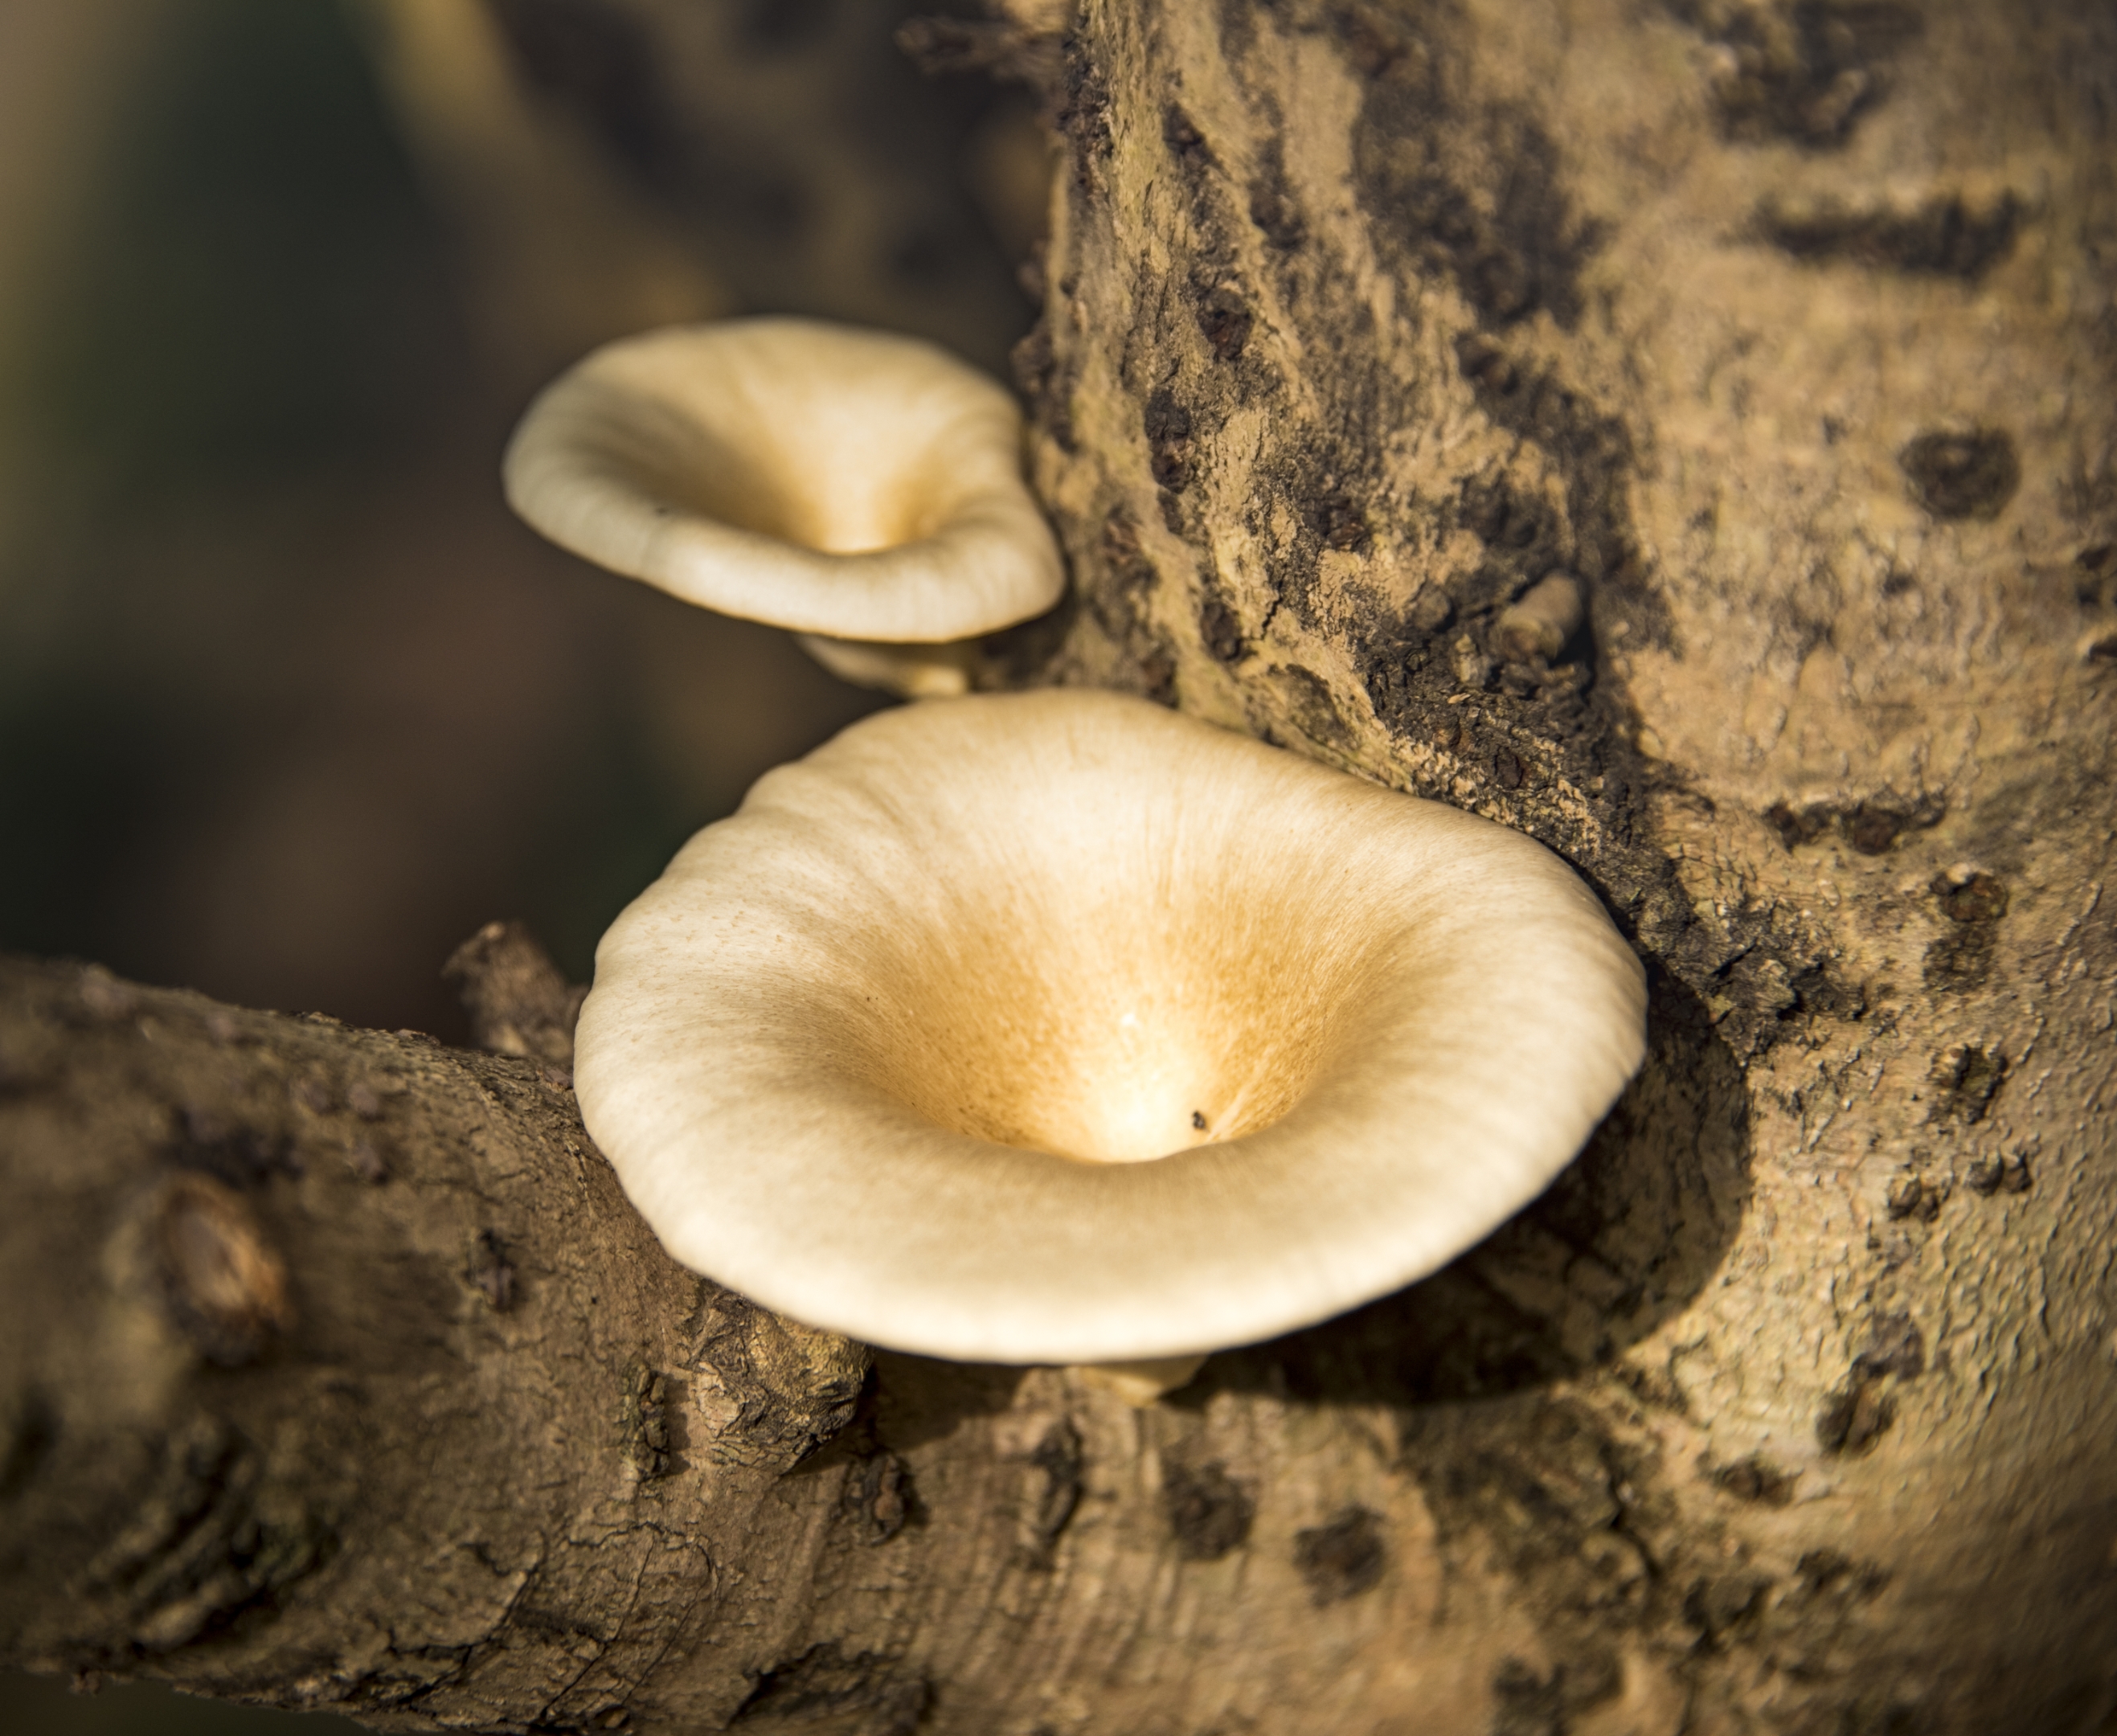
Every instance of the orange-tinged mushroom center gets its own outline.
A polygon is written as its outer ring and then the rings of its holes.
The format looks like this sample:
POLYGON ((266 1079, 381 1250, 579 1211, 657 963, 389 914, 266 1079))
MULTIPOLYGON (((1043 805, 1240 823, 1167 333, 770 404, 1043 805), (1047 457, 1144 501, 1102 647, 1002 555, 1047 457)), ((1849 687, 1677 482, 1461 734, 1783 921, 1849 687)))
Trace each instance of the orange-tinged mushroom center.
POLYGON ((869 980, 871 1018, 860 1043, 874 1080, 940 1126, 998 1142, 1096 1162, 1137 1163, 1252 1132, 1276 1122, 1303 1096, 1326 1055, 1366 946, 1303 916, 1298 899, 1258 901, 1257 889, 1231 887, 1210 875, 1160 901, 1095 900, 1058 878, 1017 890, 1006 906, 950 923, 869 980), (1079 907, 1035 912, 1023 907, 1035 903, 1079 907))

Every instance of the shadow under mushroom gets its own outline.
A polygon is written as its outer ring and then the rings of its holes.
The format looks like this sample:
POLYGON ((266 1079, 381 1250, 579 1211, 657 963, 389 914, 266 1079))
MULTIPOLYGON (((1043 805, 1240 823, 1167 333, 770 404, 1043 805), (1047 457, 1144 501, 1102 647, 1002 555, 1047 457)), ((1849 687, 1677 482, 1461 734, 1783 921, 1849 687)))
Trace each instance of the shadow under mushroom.
POLYGON ((1584 1149, 1543 1196, 1436 1274, 1335 1318, 1262 1344, 1218 1353, 1170 1403, 1202 1406, 1217 1392, 1278 1391, 1303 1400, 1427 1405, 1519 1392, 1607 1364, 1696 1297, 1725 1258, 1750 1198, 1751 1137, 1741 1068, 1692 991, 1663 975, 1649 986, 1647 1059, 1584 1149))

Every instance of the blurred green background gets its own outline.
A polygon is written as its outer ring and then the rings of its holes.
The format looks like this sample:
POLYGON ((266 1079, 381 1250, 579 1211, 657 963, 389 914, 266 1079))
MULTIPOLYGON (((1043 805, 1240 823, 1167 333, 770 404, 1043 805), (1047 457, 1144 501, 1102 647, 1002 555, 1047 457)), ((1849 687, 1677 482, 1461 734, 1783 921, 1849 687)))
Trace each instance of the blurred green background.
MULTIPOLYGON (((826 676, 778 632, 709 616, 559 554, 513 522, 498 498, 496 455, 529 387, 578 350, 665 306, 681 314, 786 307, 922 330, 994 367, 1031 316, 1012 270, 1032 238, 1043 183, 1026 108, 980 79, 922 83, 888 41, 908 6, 872 0, 705 0, 682 23, 721 34, 666 56, 648 0, 5 0, 0 6, 0 949, 97 958, 127 976, 192 986, 227 1000, 460 1036, 437 968, 454 944, 491 916, 521 916, 584 978, 597 935, 691 829, 729 810, 760 772, 809 748, 878 702, 826 676), (448 155, 454 90, 421 118, 388 71, 392 16, 485 29, 537 124, 527 174, 478 181, 506 152, 448 155), (485 220, 505 201, 526 184, 528 221, 485 220), (572 200, 565 222, 538 219, 543 200, 572 200)), ((16 1733, 264 1732, 290 1720, 108 1681, 94 1697, 12 1674, 0 1677, 0 1729, 16 1733)))

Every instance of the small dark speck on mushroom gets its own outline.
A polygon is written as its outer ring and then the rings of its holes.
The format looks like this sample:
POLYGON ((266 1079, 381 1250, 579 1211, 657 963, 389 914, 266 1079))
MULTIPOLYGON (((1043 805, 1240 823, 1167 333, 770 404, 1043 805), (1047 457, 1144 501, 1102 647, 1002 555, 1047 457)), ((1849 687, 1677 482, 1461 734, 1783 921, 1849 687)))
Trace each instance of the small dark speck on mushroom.
POLYGON ((1208 1126, 1207 1119, 1202 1110, 1193 1110, 1191 1118, 1192 1124, 1194 1129, 1200 1131, 1206 1131, 1208 1126))

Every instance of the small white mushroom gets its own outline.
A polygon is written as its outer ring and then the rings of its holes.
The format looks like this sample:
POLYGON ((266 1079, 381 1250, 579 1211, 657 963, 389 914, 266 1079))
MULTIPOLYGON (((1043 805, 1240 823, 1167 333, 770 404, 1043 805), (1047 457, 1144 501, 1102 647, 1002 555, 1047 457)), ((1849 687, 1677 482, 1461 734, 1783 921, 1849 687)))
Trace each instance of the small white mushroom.
MULTIPOLYGON (((791 1317, 881 1345, 956 1360, 1095 1364, 1192 1357, 1317 1322, 1432 1272, 1538 1195, 1577 1152, 1643 1055, 1644 976, 1591 891, 1557 857, 1523 835, 1441 805, 1402 795, 1136 699, 1095 691, 957 698, 876 715, 758 783, 736 816, 701 831, 603 938, 577 1037, 576 1086, 587 1124, 647 1219, 676 1258, 791 1317)), ((1133 1369, 1140 1397, 1188 1372, 1133 1369)))
POLYGON ((1498 615, 1492 634, 1492 646, 1508 663, 1547 663, 1555 658, 1584 622, 1584 598, 1580 581, 1566 573, 1555 573, 1546 576, 1498 615))
POLYGON ((755 317, 663 330, 599 348, 543 391, 521 420, 503 461, 509 502, 542 534, 585 558, 718 612, 792 629, 828 667, 853 681, 911 695, 961 693, 967 685, 968 640, 1045 612, 1063 591, 1063 566, 1054 541, 1022 477, 1020 413, 1006 390, 977 370, 919 339, 802 319, 755 317))

